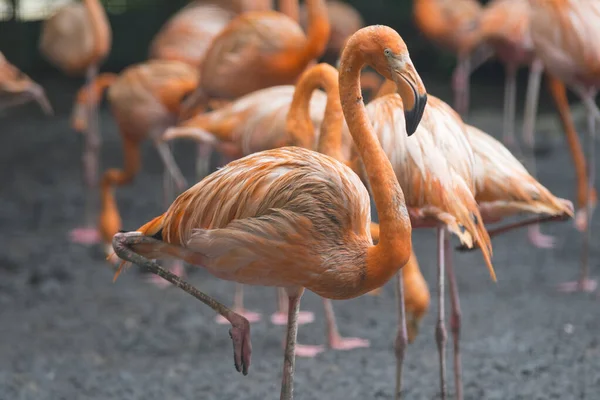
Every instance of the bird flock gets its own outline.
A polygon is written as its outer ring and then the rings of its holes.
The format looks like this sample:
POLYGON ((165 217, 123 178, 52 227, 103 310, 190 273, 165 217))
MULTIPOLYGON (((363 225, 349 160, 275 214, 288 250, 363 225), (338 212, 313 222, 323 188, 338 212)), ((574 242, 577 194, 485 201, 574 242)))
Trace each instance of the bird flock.
MULTIPOLYGON (((86 135, 82 164, 87 203, 81 226, 70 232, 69 240, 81 244, 104 244, 108 261, 117 268, 114 280, 131 263, 148 268, 157 286, 176 285, 216 311, 218 323, 230 324, 236 370, 248 375, 251 362, 250 324, 261 319, 261 314, 244 308, 243 285, 273 286, 278 292, 278 311, 270 317, 272 324, 287 325, 280 399, 292 399, 296 356, 313 357, 326 349, 349 350, 371 345, 368 340, 340 335, 331 301, 376 294, 389 279, 395 279, 399 319, 395 343, 396 375, 395 399, 403 397, 402 369, 406 348, 418 333, 420 320, 429 310, 430 294, 411 244, 412 229, 435 229, 438 253, 436 338, 440 365, 440 398, 446 399, 446 364, 445 279, 449 283, 456 399, 463 399, 460 352, 461 310, 449 236, 458 236, 461 251, 478 250, 494 281, 492 237, 527 225, 530 243, 539 248, 552 248, 555 239, 540 232, 540 223, 574 218, 575 227, 582 233, 582 263, 578 280, 559 285, 561 291, 594 291, 597 283, 588 274, 591 219, 597 200, 594 184, 594 128, 600 114, 594 100, 600 81, 600 55, 594 43, 600 32, 600 2, 573 0, 491 0, 485 6, 474 0, 413 0, 413 18, 424 36, 458 58, 452 80, 453 108, 428 91, 409 55, 409 47, 395 30, 381 25, 366 26, 357 10, 338 0, 279 0, 276 11, 269 0, 192 1, 168 20, 151 42, 148 60, 114 73, 98 73, 111 48, 112 35, 108 18, 99 0, 84 0, 63 7, 43 23, 39 49, 48 60, 67 75, 85 75, 86 82, 75 98, 71 122, 73 129, 86 135), (539 88, 544 71, 562 123, 577 175, 576 209, 570 201, 556 197, 535 178, 534 137, 539 88), (131 233, 123 231, 114 189, 132 182, 142 167, 141 146, 146 140, 152 142, 164 166, 164 212, 131 233), (491 58, 498 58, 506 69, 503 143, 468 123, 470 73, 491 58), (98 177, 98 157, 101 141, 97 111, 105 91, 123 143, 123 169, 109 168, 98 177), (313 313, 299 309, 305 288, 322 297, 327 325, 326 347, 296 344, 298 326, 314 321, 313 313), (218 278, 237 282, 232 309, 185 283, 185 264, 204 268, 218 278), (188 185, 169 147, 172 140, 189 140, 197 145, 196 185, 188 185), (588 142, 585 156, 568 107, 566 88, 578 95, 587 112, 588 142), (515 136, 517 69, 522 66, 530 67, 521 141, 515 136), (533 217, 489 230, 487 226, 517 214, 533 217), (209 175, 209 157, 214 150, 220 154, 223 167, 209 175), (380 223, 371 222, 371 195, 380 223), (166 269, 155 262, 167 258, 166 269), (336 67, 318 60, 329 59, 336 67), (366 104, 362 95, 371 93, 366 104)), ((43 89, 0 55, 0 108, 35 100, 49 116, 53 111, 43 89)))

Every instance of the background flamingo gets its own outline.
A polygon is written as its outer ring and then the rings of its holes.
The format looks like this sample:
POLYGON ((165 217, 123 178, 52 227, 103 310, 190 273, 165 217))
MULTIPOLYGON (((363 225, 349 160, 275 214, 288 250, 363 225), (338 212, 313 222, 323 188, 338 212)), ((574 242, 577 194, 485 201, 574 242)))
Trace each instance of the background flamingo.
MULTIPOLYGON (((54 65, 66 74, 73 75, 79 75, 85 73, 87 85, 96 79, 99 66, 109 53, 112 40, 111 29, 105 12, 99 0, 84 0, 80 3, 68 4, 61 8, 52 16, 43 22, 39 46, 41 53, 54 65)), ((98 168, 98 155, 101 142, 98 125, 97 107, 90 102, 88 120, 83 158, 83 172, 86 191, 84 227, 70 231, 70 238, 73 242, 88 244, 97 242, 99 238, 96 230, 93 226, 98 168)))

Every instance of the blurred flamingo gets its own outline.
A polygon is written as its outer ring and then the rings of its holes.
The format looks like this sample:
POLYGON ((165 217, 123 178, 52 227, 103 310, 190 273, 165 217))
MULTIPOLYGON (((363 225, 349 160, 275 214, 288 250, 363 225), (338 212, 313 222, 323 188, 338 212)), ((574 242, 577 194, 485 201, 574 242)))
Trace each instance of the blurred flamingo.
POLYGON ((31 100, 35 100, 46 115, 52 115, 53 111, 51 106, 42 87, 21 71, 15 66, 6 60, 3 54, 0 51, 0 111, 13 106, 25 103, 31 100))
MULTIPOLYGON (((96 79, 99 66, 109 53, 112 40, 111 29, 105 12, 99 0, 83 0, 82 2, 68 4, 62 7, 53 15, 43 23, 39 45, 41 53, 54 65, 68 75, 79 75, 85 73, 88 85, 96 79)), ((96 243, 99 239, 97 231, 93 226, 94 222, 95 204, 98 169, 98 157, 101 140, 98 125, 97 107, 91 102, 88 109, 88 120, 83 158, 83 172, 86 191, 84 227, 72 230, 70 234, 71 241, 86 244, 96 243)))
MULTIPOLYGON (((360 97, 360 69, 367 63, 387 78, 396 80, 406 105, 406 132, 412 135, 419 123, 423 109, 412 108, 426 105, 424 87, 409 58, 406 46, 398 34, 389 27, 375 26, 361 29, 350 38, 342 55, 339 81, 343 112, 367 172, 380 218, 380 235, 378 244, 373 246, 370 231, 370 198, 362 183, 348 167, 328 156, 298 147, 288 147, 260 152, 235 161, 204 179, 178 197, 167 212, 147 223, 136 231, 116 234, 112 245, 120 258, 146 267, 154 273, 165 277, 212 308, 230 321, 236 369, 247 375, 251 353, 248 321, 149 260, 169 256, 202 266, 218 277, 242 283, 285 287, 289 297, 288 326, 280 400, 292 399, 299 302, 305 287, 323 297, 337 299, 353 298, 381 286, 407 263, 411 250, 411 227, 402 192, 390 163, 377 140, 360 97)), ((115 278, 127 263, 123 261, 115 278)))
MULTIPOLYGON (((572 88, 582 100, 588 115, 589 142, 587 146, 589 152, 587 193, 590 198, 595 179, 595 121, 600 118, 600 111, 594 101, 600 82, 600 55, 597 51, 597 45, 594 40, 600 35, 600 2, 581 2, 570 0, 530 0, 531 10, 531 33, 536 53, 545 67, 552 74, 572 88)), ((578 210, 576 217, 576 224, 585 231, 580 276, 576 282, 568 282, 559 286, 560 291, 594 291, 597 285, 596 281, 589 278, 589 247, 591 239, 591 220, 595 203, 588 200, 586 208, 578 210)), ((523 133, 533 135, 537 98, 533 97, 527 101, 533 103, 524 119, 530 123, 523 133)), ((542 67, 536 75, 530 78, 528 91, 536 92, 539 83, 542 67)))
POLYGON ((466 117, 469 107, 469 79, 470 71, 474 70, 492 55, 487 47, 482 47, 476 52, 472 52, 471 45, 471 31, 475 28, 482 9, 481 4, 476 0, 415 0, 413 12, 414 19, 418 29, 430 40, 442 47, 456 53, 458 58, 456 67, 453 74, 454 106, 461 116, 466 117))
MULTIPOLYGON (((109 86, 108 99, 123 141, 123 150, 124 170, 111 168, 105 171, 101 180, 101 209, 98 220, 98 230, 108 250, 113 237, 121 228, 121 221, 114 195, 114 186, 120 186, 131 183, 139 171, 141 164, 140 145, 147 139, 152 140, 169 176, 173 178, 179 190, 185 190, 186 182, 175 162, 168 146, 160 138, 165 129, 176 121, 181 100, 184 96, 192 91, 198 83, 198 76, 195 68, 179 61, 151 60, 127 68, 117 76, 113 74, 101 74, 92 84, 92 89, 82 88, 77 100, 82 100, 82 94, 93 93, 92 101, 97 102, 101 97, 103 90, 109 86)), ((81 104, 77 104, 74 111, 72 123, 76 129, 85 129, 87 122, 81 104)), ((165 178, 165 201, 169 203, 172 190, 168 182, 165 178)), ((183 273, 182 264, 176 264, 173 268, 179 274, 183 273)), ((153 275, 152 279, 159 285, 167 282, 153 275)))

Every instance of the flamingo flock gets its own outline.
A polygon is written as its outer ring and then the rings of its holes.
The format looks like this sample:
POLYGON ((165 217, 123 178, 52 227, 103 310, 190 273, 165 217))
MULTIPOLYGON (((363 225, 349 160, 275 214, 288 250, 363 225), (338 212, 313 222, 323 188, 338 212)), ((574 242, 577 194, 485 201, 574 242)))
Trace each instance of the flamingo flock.
MULTIPOLYGON (((341 336, 331 300, 351 299, 365 294, 380 295, 380 288, 394 277, 398 310, 394 347, 396 362, 395 399, 403 398, 406 385, 402 378, 406 349, 418 334, 420 321, 430 308, 431 295, 412 246, 412 229, 434 229, 437 235, 437 319, 435 335, 439 356, 439 398, 447 399, 445 290, 449 281, 455 399, 463 400, 460 336, 462 324, 457 278, 449 239, 454 235, 462 243, 458 250, 478 250, 493 282, 503 273, 494 269, 492 238, 526 225, 529 240, 537 248, 553 248, 555 239, 539 232, 542 221, 573 219, 582 236, 582 260, 578 280, 558 285, 560 292, 595 291, 596 283, 589 273, 592 216, 597 200, 595 188, 595 126, 600 114, 594 99, 600 84, 600 55, 594 42, 600 34, 600 3, 576 0, 493 0, 484 5, 475 0, 413 0, 415 24, 427 39, 457 55, 457 65, 452 77, 453 107, 429 92, 409 54, 410 47, 392 27, 365 24, 359 12, 338 0, 279 0, 276 9, 266 0, 192 1, 168 20, 149 45, 148 59, 116 73, 98 73, 110 52, 112 36, 108 17, 99 0, 83 0, 60 9, 43 24, 39 48, 48 60, 67 75, 85 75, 86 81, 75 97, 71 121, 72 129, 87 135, 82 161, 87 204, 82 227, 70 232, 70 240, 84 244, 101 243, 117 277, 133 263, 152 271, 152 283, 160 287, 177 286, 216 311, 218 323, 231 325, 235 369, 246 376, 252 363, 251 324, 261 319, 261 313, 244 308, 243 285, 271 286, 278 292, 271 323, 286 326, 280 400, 293 400, 296 357, 314 357, 327 349, 344 351, 371 346, 367 339, 341 336), (545 71, 577 173, 576 205, 553 194, 535 178, 534 139, 538 94, 545 71), (141 145, 151 141, 164 167, 164 212, 133 231, 123 231, 115 190, 132 182, 142 167, 141 145), (470 74, 493 56, 506 67, 502 143, 468 121, 470 74), (100 136, 97 111, 105 91, 122 139, 123 168, 107 168, 98 180, 100 136), (314 313, 299 308, 305 289, 323 298, 327 330, 326 346, 297 344, 298 326, 314 322, 314 313), (216 277, 236 283, 232 309, 185 282, 185 265, 200 267, 216 277), (169 145, 176 140, 197 144, 196 184, 189 186, 169 145), (587 112, 588 142, 583 152, 567 102, 567 87, 579 97, 587 112), (521 139, 516 136, 516 74, 519 67, 530 68, 521 139), (493 229, 488 226, 525 213, 533 219, 493 229), (222 168, 209 174, 209 155, 219 152, 222 168), (371 221, 371 195, 380 222, 371 221), (160 267, 156 259, 169 259, 169 268, 160 267), (367 103, 363 97, 368 90, 372 95, 367 103)), ((53 112, 42 88, 0 55, 0 110, 34 99, 49 116, 53 112)))

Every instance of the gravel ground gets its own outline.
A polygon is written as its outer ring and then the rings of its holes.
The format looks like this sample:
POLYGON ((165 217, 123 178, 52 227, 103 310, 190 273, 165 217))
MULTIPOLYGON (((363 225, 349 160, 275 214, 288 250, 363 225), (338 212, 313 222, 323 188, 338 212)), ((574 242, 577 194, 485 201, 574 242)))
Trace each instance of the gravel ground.
MULTIPOLYGON (((69 103, 75 83, 56 79, 45 83, 58 114, 53 118, 44 117, 35 106, 24 106, 1 116, 0 225, 0 398, 4 400, 33 399, 278 399, 282 357, 283 328, 268 324, 268 315, 275 310, 275 289, 255 287, 246 289, 247 307, 265 313, 263 321, 253 325, 253 365, 247 378, 234 371, 227 327, 213 323, 214 313, 180 290, 150 287, 134 269, 112 284, 112 274, 99 249, 67 243, 66 234, 82 218, 83 198, 80 180, 81 138, 68 128, 69 103)), ((498 284, 491 283, 479 253, 456 255, 464 323, 462 339, 465 399, 600 399, 600 301, 595 294, 562 295, 553 291, 556 283, 576 277, 581 239, 570 222, 542 228, 560 239, 555 250, 535 250, 527 243, 525 232, 516 232, 494 240, 498 284)), ((328 351, 314 359, 297 359, 296 399, 392 399, 395 365, 392 349, 396 319, 392 285, 388 282, 381 297, 364 297, 335 304, 340 328, 343 334, 371 339, 372 348, 343 352, 328 351)), ((405 377, 406 399, 435 399, 438 391, 438 369, 434 330, 436 307, 434 301, 428 316, 424 319, 420 336, 408 350, 405 377)), ((160 188, 162 167, 149 144, 144 151, 144 169, 133 185, 117 192, 126 230, 134 229, 162 211, 160 188)), ((559 196, 572 198, 575 177, 560 134, 558 121, 548 115, 538 126, 559 144, 549 156, 538 161, 540 180, 559 196)), ((500 88, 478 90, 473 104, 495 103, 497 108, 474 109, 471 121, 498 137, 501 129, 500 88)), ((325 336, 322 307, 317 295, 306 293, 302 308, 316 312, 316 322, 300 327, 299 340, 304 343, 323 343, 325 336)), ((434 283, 436 254, 433 231, 415 232, 414 246, 427 281, 434 283)), ((104 136, 103 166, 122 165, 119 138, 107 108, 101 113, 104 136)), ((229 304, 235 284, 216 279, 202 270, 193 270, 190 279, 195 285, 229 304)), ((193 163, 191 146, 180 145, 175 151, 183 169, 191 174, 193 163)), ((592 254, 592 274, 598 276, 600 250, 596 239, 592 254)), ((453 389, 451 369, 448 376, 450 393, 453 389)), ((600 228, 597 217, 593 229, 600 228)))

